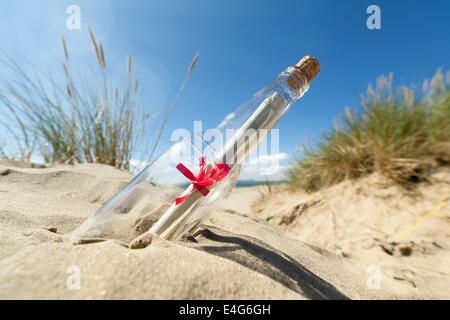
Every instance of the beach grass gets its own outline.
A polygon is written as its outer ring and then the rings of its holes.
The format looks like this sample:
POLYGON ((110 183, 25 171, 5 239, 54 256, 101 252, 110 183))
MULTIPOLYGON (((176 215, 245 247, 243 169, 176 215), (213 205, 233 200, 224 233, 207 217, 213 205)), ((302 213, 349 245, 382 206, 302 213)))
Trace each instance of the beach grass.
POLYGON ((362 96, 362 112, 352 111, 347 107, 342 115, 336 120, 332 129, 324 133, 316 144, 305 143, 297 157, 293 166, 288 173, 288 187, 292 190, 304 190, 310 192, 338 183, 346 179, 354 179, 377 171, 395 183, 407 186, 426 179, 430 169, 437 165, 448 165, 450 160, 450 97, 449 76, 446 81, 442 72, 439 69, 431 81, 425 80, 421 92, 403 87, 392 90, 392 75, 379 77, 375 89, 369 85, 366 96, 362 96), (420 99, 414 96, 420 94, 420 99))
MULTIPOLYGON (((65 40, 61 36, 61 44, 64 55, 62 66, 64 81, 56 81, 36 67, 32 68, 32 75, 13 59, 7 56, 2 63, 11 70, 15 78, 3 80, 0 86, 0 102, 5 108, 6 112, 1 121, 3 126, 12 138, 13 151, 7 151, 5 145, 0 145, 0 157, 29 162, 32 156, 40 156, 47 163, 73 164, 78 163, 99 163, 130 170, 133 159, 145 163, 149 162, 149 155, 154 152, 176 101, 167 109, 162 125, 158 126, 156 121, 150 125, 151 110, 140 102, 139 80, 133 73, 131 55, 129 54, 126 63, 126 74, 120 79, 111 79, 102 42, 96 40, 89 26, 88 31, 97 66, 80 70, 71 66, 70 52, 65 40)), ((197 53, 189 68, 186 77, 177 95, 177 99, 185 85, 198 58, 197 53)))

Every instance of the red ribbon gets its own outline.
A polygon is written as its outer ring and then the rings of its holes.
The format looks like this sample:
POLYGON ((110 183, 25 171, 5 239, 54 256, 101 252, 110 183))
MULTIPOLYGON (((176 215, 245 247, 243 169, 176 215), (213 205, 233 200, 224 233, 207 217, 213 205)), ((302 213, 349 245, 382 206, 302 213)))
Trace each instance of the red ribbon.
POLYGON ((207 187, 212 185, 216 183, 226 177, 231 169, 224 163, 220 163, 215 166, 208 174, 207 172, 207 168, 205 168, 206 161, 206 157, 202 156, 200 159, 199 167, 199 171, 196 177, 188 168, 187 168, 180 162, 176 167, 185 177, 192 181, 193 188, 187 195, 180 197, 175 200, 176 206, 182 202, 193 192, 197 190, 201 193, 206 197, 210 191, 207 187))

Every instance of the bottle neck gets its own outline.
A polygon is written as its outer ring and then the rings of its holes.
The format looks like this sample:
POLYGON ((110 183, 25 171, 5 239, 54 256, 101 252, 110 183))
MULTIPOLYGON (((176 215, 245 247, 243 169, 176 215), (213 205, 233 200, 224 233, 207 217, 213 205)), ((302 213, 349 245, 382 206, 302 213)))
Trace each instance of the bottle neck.
POLYGON ((288 104, 292 104, 293 103, 304 95, 308 91, 310 82, 308 77, 302 70, 295 66, 291 66, 286 69, 279 75, 275 81, 277 84, 279 93, 282 94, 288 104))

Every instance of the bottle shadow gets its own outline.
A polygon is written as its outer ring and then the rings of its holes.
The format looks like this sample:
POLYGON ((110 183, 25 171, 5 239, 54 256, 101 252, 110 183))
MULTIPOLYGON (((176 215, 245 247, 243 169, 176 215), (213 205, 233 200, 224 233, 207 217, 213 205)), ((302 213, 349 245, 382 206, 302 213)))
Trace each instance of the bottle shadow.
POLYGON ((319 299, 348 300, 349 298, 343 294, 331 284, 313 273, 288 255, 255 238, 243 235, 231 233, 219 228, 208 226, 208 228, 201 229, 194 235, 198 243, 192 246, 198 249, 233 261, 249 269, 262 274, 309 299, 319 299))

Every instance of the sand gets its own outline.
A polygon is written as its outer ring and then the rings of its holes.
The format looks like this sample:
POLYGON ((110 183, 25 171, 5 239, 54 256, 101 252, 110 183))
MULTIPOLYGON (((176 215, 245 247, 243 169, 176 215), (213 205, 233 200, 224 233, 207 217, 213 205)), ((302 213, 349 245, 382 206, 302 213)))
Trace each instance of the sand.
MULTIPOLYGON (((12 162, 0 162, 0 299, 417 299, 434 297, 428 291, 391 278, 383 272, 380 286, 373 286, 365 264, 333 252, 308 241, 300 241, 295 233, 275 225, 265 216, 266 212, 253 213, 251 204, 255 200, 260 202, 258 188, 235 189, 229 201, 216 208, 206 223, 191 236, 182 241, 168 241, 153 237, 151 244, 141 249, 131 249, 114 240, 73 246, 67 236, 132 179, 131 174, 111 167, 93 164, 70 166, 34 167, 12 162)), ((295 203, 281 203, 288 208, 295 203)))
POLYGON ((281 191, 274 192, 255 202, 253 208, 259 217, 267 221, 293 238, 333 252, 362 266, 377 268, 383 273, 383 278, 393 279, 400 285, 420 289, 425 295, 438 299, 450 299, 450 167, 435 168, 428 181, 416 185, 408 189, 393 184, 376 174, 354 181, 346 181, 316 193, 310 194, 281 191))

